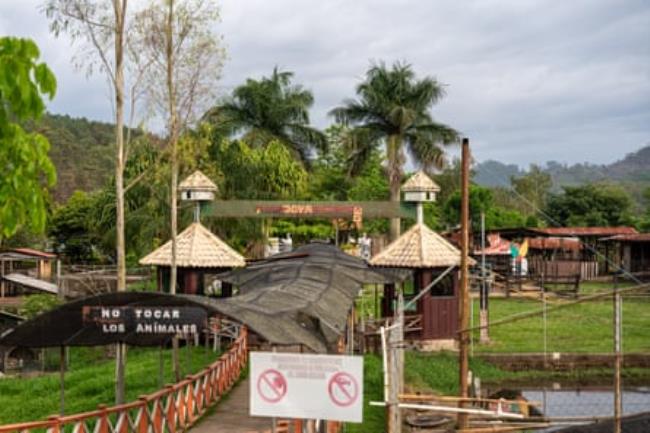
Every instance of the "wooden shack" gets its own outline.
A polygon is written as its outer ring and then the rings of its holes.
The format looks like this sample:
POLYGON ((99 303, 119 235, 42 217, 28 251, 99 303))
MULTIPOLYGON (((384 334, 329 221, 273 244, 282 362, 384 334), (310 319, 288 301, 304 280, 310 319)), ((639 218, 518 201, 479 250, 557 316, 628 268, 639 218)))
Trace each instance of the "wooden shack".
POLYGON ((622 234, 602 239, 601 242, 608 243, 615 252, 615 263, 628 272, 638 275, 647 279, 650 275, 650 233, 638 233, 634 234, 622 234))
MULTIPOLYGON (((377 255, 370 260, 371 266, 414 269, 411 293, 405 293, 405 302, 416 296, 449 267, 459 267, 461 252, 448 241, 422 223, 417 223, 377 255)), ((420 340, 422 347, 426 347, 428 342, 432 342, 436 346, 446 346, 443 341, 452 345, 457 337, 459 306, 459 277, 458 270, 454 269, 417 301, 415 312, 406 311, 405 323, 417 324, 421 326, 410 326, 415 332, 407 333, 406 338, 420 340)), ((395 285, 385 285, 382 313, 384 317, 393 316, 396 294, 395 285)))
MULTIPOLYGON (((245 266, 245 259, 237 252, 199 222, 194 222, 176 237, 177 293, 207 295, 222 297, 228 297, 232 295, 232 289, 230 284, 216 280, 214 275, 235 268, 245 266)), ((157 285, 159 291, 170 292, 170 279, 172 240, 166 243, 140 260, 141 265, 157 267, 157 285)))

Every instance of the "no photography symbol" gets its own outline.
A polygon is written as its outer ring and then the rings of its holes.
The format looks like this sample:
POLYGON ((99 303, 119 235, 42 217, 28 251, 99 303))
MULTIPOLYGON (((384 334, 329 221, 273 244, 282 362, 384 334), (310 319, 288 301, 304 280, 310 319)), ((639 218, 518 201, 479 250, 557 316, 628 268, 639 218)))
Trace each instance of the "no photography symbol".
POLYGON ((342 407, 346 407, 355 403, 358 397, 359 389, 356 379, 348 373, 340 372, 332 376, 328 385, 328 390, 330 398, 335 405, 342 407))
POLYGON ((278 371, 274 369, 268 369, 259 375, 257 382, 257 390, 261 398, 268 403, 277 403, 284 397, 287 392, 287 383, 285 377, 278 371))

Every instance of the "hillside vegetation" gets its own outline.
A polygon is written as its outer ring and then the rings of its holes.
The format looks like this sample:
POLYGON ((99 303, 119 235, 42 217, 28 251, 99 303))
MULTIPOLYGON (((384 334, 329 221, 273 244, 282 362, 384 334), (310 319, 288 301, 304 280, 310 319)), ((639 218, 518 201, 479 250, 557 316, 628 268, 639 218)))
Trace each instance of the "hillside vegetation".
POLYGON ((67 115, 46 114, 36 123, 30 122, 25 125, 27 130, 39 132, 48 138, 51 146, 50 156, 56 168, 57 174, 57 183, 52 192, 53 199, 60 203, 66 201, 75 190, 94 191, 102 187, 113 173, 114 165, 114 145, 115 130, 113 124, 89 120, 85 118, 74 118, 67 115))
MULTIPOLYGON (((554 190, 559 191, 562 186, 572 186, 598 182, 612 182, 620 184, 626 188, 635 198, 639 198, 644 188, 650 186, 650 144, 639 150, 628 154, 623 158, 610 164, 602 165, 585 163, 569 165, 553 161, 548 162, 540 168, 551 176, 554 190)), ((493 160, 487 160, 475 166, 475 175, 474 180, 478 183, 485 186, 509 186, 511 176, 523 176, 527 172, 514 164, 506 164, 493 160)))

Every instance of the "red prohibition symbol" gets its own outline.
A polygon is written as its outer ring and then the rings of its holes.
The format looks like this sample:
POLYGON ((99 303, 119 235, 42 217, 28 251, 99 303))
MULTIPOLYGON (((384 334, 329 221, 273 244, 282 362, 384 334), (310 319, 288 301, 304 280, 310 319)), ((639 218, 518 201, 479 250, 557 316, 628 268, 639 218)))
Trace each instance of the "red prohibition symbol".
POLYGON ((257 390, 261 398, 268 403, 277 403, 284 397, 287 392, 287 383, 285 377, 278 371, 274 369, 268 369, 259 375, 257 382, 257 390))
POLYGON ((328 391, 330 398, 335 405, 342 407, 346 407, 355 403, 358 397, 359 388, 356 379, 348 373, 340 372, 332 376, 329 381, 328 387, 328 391))

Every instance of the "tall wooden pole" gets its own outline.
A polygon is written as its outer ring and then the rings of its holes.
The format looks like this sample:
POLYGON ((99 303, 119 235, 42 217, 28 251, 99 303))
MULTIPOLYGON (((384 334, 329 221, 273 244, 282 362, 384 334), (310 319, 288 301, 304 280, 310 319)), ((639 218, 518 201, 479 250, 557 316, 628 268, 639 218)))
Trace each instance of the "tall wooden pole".
MULTIPOLYGON (((469 140, 465 137, 462 141, 462 147, 461 196, 461 277, 459 319, 460 324, 459 345, 459 376, 460 398, 468 398, 468 383, 469 361, 468 353, 469 333, 467 332, 469 321, 469 288, 468 279, 469 227, 469 173, 470 163, 469 140)), ((459 414, 458 419, 458 425, 460 429, 464 429, 468 428, 468 414, 459 414)), ((463 407, 464 403, 461 402, 458 406, 463 407)))
POLYGON ((59 371, 60 385, 60 414, 62 417, 65 413, 65 377, 66 361, 65 357, 66 353, 64 346, 60 346, 60 360, 59 358, 60 363, 59 367, 60 367, 59 371))
POLYGON ((621 348, 621 296, 616 287, 615 290, 613 307, 614 313, 613 321, 614 327, 614 347, 615 355, 614 400, 614 433, 621 433, 622 400, 621 397, 621 363, 622 359, 621 348))

